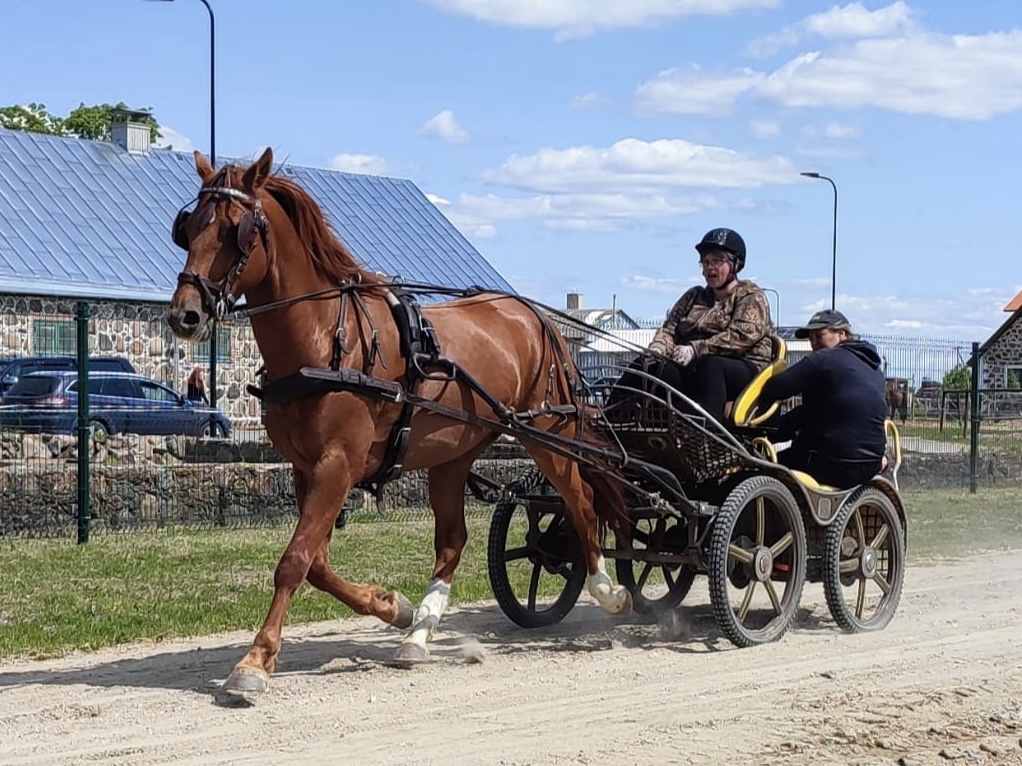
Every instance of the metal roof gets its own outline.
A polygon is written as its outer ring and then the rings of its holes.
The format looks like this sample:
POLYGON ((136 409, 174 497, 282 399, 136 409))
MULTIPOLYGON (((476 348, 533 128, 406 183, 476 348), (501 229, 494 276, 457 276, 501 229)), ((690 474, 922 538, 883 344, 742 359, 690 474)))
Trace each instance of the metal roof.
MULTIPOLYGON (((0 129, 0 293, 168 302, 184 259, 169 237, 170 225, 180 207, 194 198, 199 186, 192 154, 161 149, 132 154, 113 144, 0 129)), ((289 165, 283 172, 297 180, 319 202, 341 239, 367 267, 410 282, 426 282, 455 287, 479 286, 514 292, 512 288, 411 181, 289 165)))

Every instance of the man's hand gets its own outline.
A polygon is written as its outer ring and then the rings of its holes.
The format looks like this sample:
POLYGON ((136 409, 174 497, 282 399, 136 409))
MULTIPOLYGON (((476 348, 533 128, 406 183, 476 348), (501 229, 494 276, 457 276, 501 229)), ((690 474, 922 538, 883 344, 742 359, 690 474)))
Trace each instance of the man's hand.
POLYGON ((671 356, 674 362, 682 366, 686 366, 693 361, 695 354, 694 349, 689 345, 676 345, 671 356))

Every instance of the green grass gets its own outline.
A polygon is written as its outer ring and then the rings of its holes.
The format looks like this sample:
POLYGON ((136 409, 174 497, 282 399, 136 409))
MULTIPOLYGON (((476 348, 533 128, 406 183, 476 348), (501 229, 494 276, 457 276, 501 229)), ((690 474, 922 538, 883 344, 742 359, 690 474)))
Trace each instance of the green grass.
MULTIPOLYGON (((940 429, 936 420, 914 420, 905 424, 897 423, 901 438, 916 437, 955 444, 968 450, 971 436, 968 426, 964 428, 961 424, 953 420, 946 421, 944 428, 940 429)), ((1022 424, 1017 420, 991 420, 982 421, 980 431, 980 448, 985 451, 993 450, 1017 453, 1022 449, 1022 424)))
MULTIPOLYGON (((0 542, 0 657, 25 655, 39 657, 145 639, 207 634, 234 629, 254 630, 260 625, 270 599, 273 569, 290 535, 290 529, 212 530, 100 536, 80 547, 70 541, 22 540, 0 542)), ((1022 546, 1022 487, 984 489, 975 495, 953 490, 907 492, 909 563, 1022 546)), ((384 522, 352 523, 334 537, 331 558, 346 579, 397 588, 414 601, 420 599, 432 566, 432 522, 384 522)), ((487 515, 469 518, 470 537, 452 595, 455 602, 468 603, 492 598, 486 570, 487 515)), ((291 623, 330 619, 352 614, 337 601, 306 586, 300 588, 288 616, 291 623)))
MULTIPOLYGON (((225 630, 258 628, 269 604, 274 567, 290 536, 290 528, 186 531, 95 537, 84 547, 65 540, 24 540, 0 542, 0 657, 27 654, 40 657, 136 640, 207 634, 225 630)), ((330 556, 346 579, 395 587, 417 603, 425 587, 432 565, 432 522, 354 523, 335 535, 330 556)), ((457 596, 463 601, 491 598, 485 563, 487 519, 470 520, 470 542, 458 575, 457 596)), ((288 622, 306 622, 352 615, 351 611, 334 599, 305 585, 296 593, 288 622)))
POLYGON ((960 490, 910 490, 903 493, 908 519, 908 554, 910 563, 946 557, 957 557, 983 551, 1022 548, 1022 486, 1008 485, 1002 487, 984 488, 975 494, 960 490))

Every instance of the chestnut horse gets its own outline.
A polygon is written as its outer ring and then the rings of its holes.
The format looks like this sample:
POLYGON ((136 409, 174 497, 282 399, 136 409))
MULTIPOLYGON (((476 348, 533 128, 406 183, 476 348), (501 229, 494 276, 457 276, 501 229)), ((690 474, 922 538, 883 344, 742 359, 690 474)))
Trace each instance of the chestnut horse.
MULTIPOLYGON (((574 373, 564 340, 537 308, 514 296, 485 292, 425 307, 421 313, 431 324, 446 356, 457 364, 454 374, 423 380, 417 396, 469 415, 468 421, 431 409, 415 409, 403 469, 428 469, 429 501, 435 516, 435 563, 423 599, 416 610, 405 596, 376 585, 347 582, 328 563, 328 546, 336 517, 352 487, 372 476, 386 459, 388 437, 404 406, 358 391, 316 391, 267 405, 264 425, 276 449, 292 464, 299 514, 294 532, 275 569, 273 595, 264 624, 224 685, 229 691, 252 692, 265 690, 281 649, 281 631, 292 597, 303 580, 332 595, 355 611, 410 630, 397 650, 396 662, 407 664, 428 659, 427 644, 448 606, 450 587, 466 541, 465 488, 472 464, 497 434, 480 419, 494 420, 494 400, 508 412, 528 413, 532 426, 570 440, 584 437, 575 396, 574 373), (459 369, 473 377, 491 400, 463 382, 459 369)), ((194 212, 178 214, 173 240, 188 251, 167 315, 170 328, 183 341, 208 338, 217 317, 242 295, 269 382, 293 379, 304 368, 328 369, 333 361, 349 372, 372 370, 377 380, 406 382, 407 357, 391 305, 394 295, 383 278, 361 267, 332 231, 315 201, 294 182, 271 174, 271 149, 246 169, 228 165, 217 171, 196 151, 195 166, 201 183, 194 212)), ((631 610, 631 594, 608 576, 600 544, 604 526, 620 527, 625 511, 612 483, 563 453, 523 439, 530 455, 564 501, 585 556, 588 590, 607 613, 625 614, 631 610)))

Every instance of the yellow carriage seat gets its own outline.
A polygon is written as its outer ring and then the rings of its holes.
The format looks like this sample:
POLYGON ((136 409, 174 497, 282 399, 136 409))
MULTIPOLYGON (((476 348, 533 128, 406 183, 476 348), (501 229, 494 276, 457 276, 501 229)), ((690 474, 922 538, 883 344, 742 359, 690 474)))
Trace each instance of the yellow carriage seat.
POLYGON ((771 335, 772 351, 772 363, 759 372, 733 402, 729 402, 726 409, 733 424, 740 427, 758 426, 774 415, 780 406, 780 402, 773 402, 762 407, 759 398, 764 386, 769 379, 786 368, 786 343, 779 335, 771 335))
POLYGON ((819 483, 814 477, 807 473, 799 470, 792 470, 791 472, 798 480, 801 483, 810 489, 820 492, 837 492, 838 488, 819 483))

